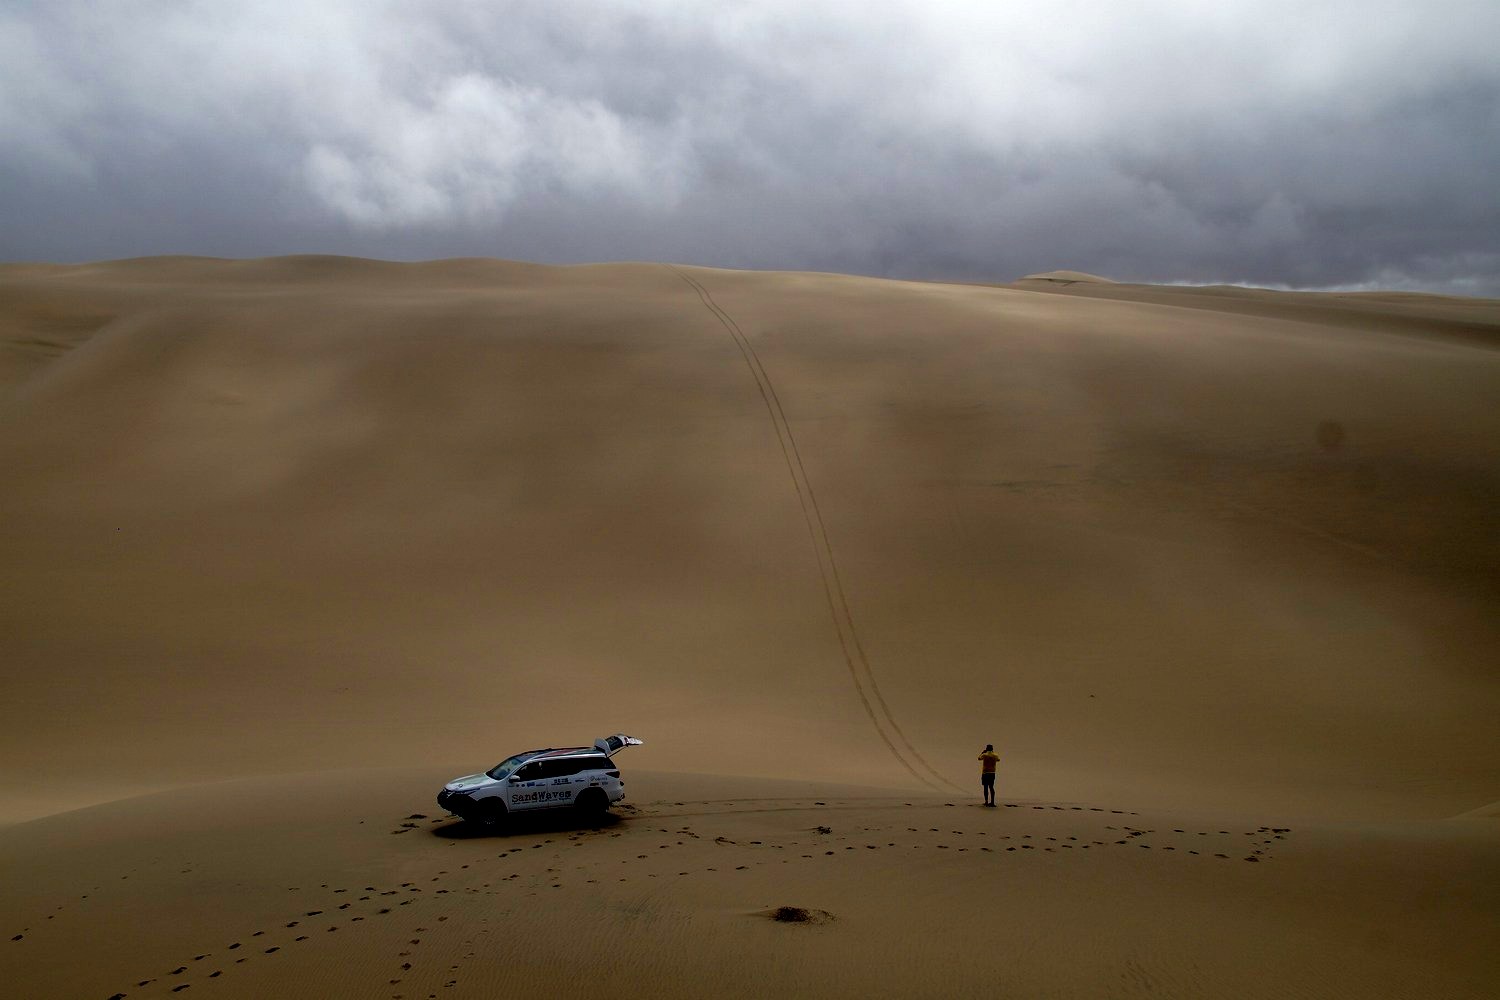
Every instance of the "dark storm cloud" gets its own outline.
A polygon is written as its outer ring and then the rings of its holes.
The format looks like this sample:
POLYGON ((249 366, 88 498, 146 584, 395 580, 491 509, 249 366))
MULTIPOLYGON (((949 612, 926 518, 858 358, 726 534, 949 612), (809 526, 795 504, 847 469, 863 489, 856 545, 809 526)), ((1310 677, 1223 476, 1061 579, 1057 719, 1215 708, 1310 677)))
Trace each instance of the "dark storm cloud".
POLYGON ((79 259, 171 252, 247 255, 315 251, 402 258, 478 254, 550 261, 645 259, 984 280, 1067 266, 1127 279, 1405 287, 1500 295, 1500 63, 1491 54, 1500 14, 1492 2, 1140 4, 786 3, 332 2, 13 2, 0 13, 0 258, 79 259))

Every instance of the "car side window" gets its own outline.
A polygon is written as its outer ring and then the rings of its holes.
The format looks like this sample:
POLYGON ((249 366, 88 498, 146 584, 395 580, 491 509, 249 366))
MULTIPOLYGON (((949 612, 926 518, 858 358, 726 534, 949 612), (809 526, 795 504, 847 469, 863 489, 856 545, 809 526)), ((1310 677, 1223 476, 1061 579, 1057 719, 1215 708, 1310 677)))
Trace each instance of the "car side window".
POLYGON ((525 764, 515 772, 514 780, 522 782, 571 776, 584 772, 611 769, 612 765, 608 757, 595 756, 591 757, 559 758, 535 761, 525 764))

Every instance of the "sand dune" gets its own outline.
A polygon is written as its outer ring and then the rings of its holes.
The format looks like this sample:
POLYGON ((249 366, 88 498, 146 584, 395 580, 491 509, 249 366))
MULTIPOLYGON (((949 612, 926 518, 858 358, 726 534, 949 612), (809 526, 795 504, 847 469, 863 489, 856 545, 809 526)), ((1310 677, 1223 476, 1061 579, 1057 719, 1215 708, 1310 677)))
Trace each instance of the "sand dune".
MULTIPOLYGON (((423 925, 445 916, 448 965, 514 920, 580 920, 624 950, 701 948, 684 967, 606 959, 549 981, 553 952, 489 952, 448 993, 553 981, 572 993, 601 973, 642 989, 763 995, 753 975, 781 955, 776 989, 849 995, 982 993, 997 975, 1023 995, 1266 995, 1247 980, 1276 949, 1279 983, 1296 995, 1419 995, 1424 975, 1447 995, 1484 995, 1497 970, 1475 942, 1497 920, 1493 804, 1500 786, 1500 615, 1500 302, 1400 295, 1328 295, 1127 285, 1060 271, 995 288, 636 264, 557 268, 480 259, 407 264, 305 256, 251 261, 174 258, 0 268, 0 659, 6 664, 0 701, 0 849, 32 866, 3 911, 21 934, 0 965, 41 996, 165 995, 172 969, 282 916, 285 885, 455 880, 423 925), (672 801, 698 801, 706 833, 792 852, 733 888, 695 839, 677 876, 628 854, 677 820, 659 801, 602 833, 537 832, 538 858, 577 853, 582 877, 553 892, 534 863, 517 875, 537 897, 481 895, 446 859, 501 864, 495 844, 356 830, 434 808, 431 783, 517 750, 622 730, 647 738, 629 761, 672 801), (719 817, 714 800, 758 798, 757 782, 794 780, 798 825, 860 828, 826 871, 797 866, 812 839, 771 812, 719 817), (967 838, 1087 837, 1092 852, 1015 870, 965 840, 964 865, 940 859, 929 826, 967 838), (1007 810, 967 811, 975 753, 987 741, 1001 749, 1007 810), (1189 827, 1271 851, 1263 864, 1177 844, 1164 830, 1189 827), (1150 853, 1102 839, 1093 808, 1133 812, 1150 853), (94 969, 55 969, 57 954, 129 926, 94 969), (1034 951, 969 964, 987 922, 1034 951), (831 924, 787 927, 753 914, 784 903, 833 912, 831 924), (849 807, 836 824, 810 803, 859 794, 893 795, 902 805, 849 807), (46 915, 108 880, 110 895, 44 933, 46 915), (650 892, 602 887, 609 864, 660 880, 650 892), (908 946, 907 898, 937 935, 908 946), (845 960, 820 965, 824 947, 785 934, 825 934, 845 960), (1204 920, 1224 894, 1245 903, 1221 923, 1204 920), (414 769, 388 789, 374 774, 387 766, 414 769), (1421 881, 1454 893, 1446 902, 1404 888, 1421 881), (1122 932, 1142 909, 1172 918, 1122 932), (1439 943, 1432 920, 1464 928, 1439 943)), ((372 929, 189 984, 225 995, 328 995, 329 954, 370 955, 396 940, 372 929)))
POLYGON ((1044 282, 1065 285, 1076 283, 1092 283, 1113 284, 1114 282, 1110 279, 1084 272, 1069 270, 1057 270, 1027 275, 1018 280, 1018 284, 1024 285, 1028 282, 1044 282))

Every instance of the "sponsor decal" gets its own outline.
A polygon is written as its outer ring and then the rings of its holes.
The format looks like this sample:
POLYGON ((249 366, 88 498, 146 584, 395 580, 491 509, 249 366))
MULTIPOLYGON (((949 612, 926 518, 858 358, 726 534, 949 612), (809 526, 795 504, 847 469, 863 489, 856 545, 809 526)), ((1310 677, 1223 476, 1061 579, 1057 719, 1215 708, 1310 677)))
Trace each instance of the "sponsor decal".
POLYGON ((550 802, 570 801, 572 797, 570 791, 563 789, 554 790, 548 789, 538 789, 538 790, 513 793, 511 799, 513 804, 545 803, 550 802))

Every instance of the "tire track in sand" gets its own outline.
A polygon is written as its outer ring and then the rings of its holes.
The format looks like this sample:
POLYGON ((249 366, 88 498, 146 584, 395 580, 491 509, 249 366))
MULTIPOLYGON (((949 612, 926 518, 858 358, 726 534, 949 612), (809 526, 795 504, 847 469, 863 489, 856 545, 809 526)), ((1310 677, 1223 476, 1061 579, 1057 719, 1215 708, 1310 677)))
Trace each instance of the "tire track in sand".
POLYGON ((675 265, 666 265, 695 291, 696 295, 734 341, 751 373, 772 422, 813 545, 828 606, 838 636, 841 652, 861 703, 877 734, 895 759, 916 779, 936 791, 944 787, 960 792, 964 791, 930 765, 905 735, 881 693, 852 617, 841 576, 819 506, 778 394, 756 351, 732 317, 720 307, 702 284, 675 265))

